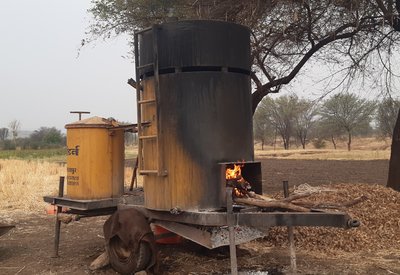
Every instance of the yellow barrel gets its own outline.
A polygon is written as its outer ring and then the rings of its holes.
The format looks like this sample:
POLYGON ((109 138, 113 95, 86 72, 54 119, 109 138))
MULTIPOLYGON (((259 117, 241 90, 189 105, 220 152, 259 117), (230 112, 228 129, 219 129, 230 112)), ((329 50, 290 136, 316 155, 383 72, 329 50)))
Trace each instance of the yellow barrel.
POLYGON ((93 117, 68 124, 64 127, 67 129, 67 193, 66 197, 73 199, 87 200, 117 197, 122 195, 124 186, 124 128, 113 119, 107 119, 99 117, 93 117))

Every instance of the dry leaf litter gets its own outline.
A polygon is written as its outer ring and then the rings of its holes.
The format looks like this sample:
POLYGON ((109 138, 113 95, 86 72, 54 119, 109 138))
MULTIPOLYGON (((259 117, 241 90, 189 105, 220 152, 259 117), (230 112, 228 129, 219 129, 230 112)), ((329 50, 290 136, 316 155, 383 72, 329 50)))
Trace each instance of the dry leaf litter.
MULTIPOLYGON (((362 250, 366 252, 370 252, 381 249, 390 249, 400 250, 400 193, 389 188, 379 185, 355 184, 335 184, 319 186, 314 194, 298 201, 318 203, 343 203, 362 196, 367 196, 367 200, 351 207, 343 209, 346 212, 354 219, 360 220, 361 224, 358 228, 347 229, 323 227, 295 227, 295 244, 297 249, 301 249, 325 252, 335 254, 335 251, 353 252, 362 250)), ((264 238, 263 243, 268 246, 279 246, 283 247, 287 246, 287 229, 283 227, 274 227, 270 229, 268 237, 264 238)), ((299 186, 297 193, 305 192, 309 192, 311 188, 299 186)), ((280 194, 274 197, 280 197, 280 194)))

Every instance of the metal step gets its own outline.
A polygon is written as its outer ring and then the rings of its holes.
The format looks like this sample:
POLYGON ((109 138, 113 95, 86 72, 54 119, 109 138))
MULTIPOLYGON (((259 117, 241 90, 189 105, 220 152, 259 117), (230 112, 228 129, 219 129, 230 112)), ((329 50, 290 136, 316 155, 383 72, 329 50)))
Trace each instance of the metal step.
POLYGON ((157 135, 151 135, 147 136, 139 136, 139 139, 153 139, 157 138, 157 135))
POLYGON ((156 174, 158 174, 158 170, 140 170, 139 173, 141 175, 156 174))
POLYGON ((147 64, 140 66, 137 67, 137 70, 145 69, 146 68, 153 68, 154 66, 154 64, 152 63, 148 63, 150 64, 147 64))
POLYGON ((157 101, 154 99, 149 99, 147 100, 142 100, 138 102, 138 104, 142 104, 153 103, 157 101))

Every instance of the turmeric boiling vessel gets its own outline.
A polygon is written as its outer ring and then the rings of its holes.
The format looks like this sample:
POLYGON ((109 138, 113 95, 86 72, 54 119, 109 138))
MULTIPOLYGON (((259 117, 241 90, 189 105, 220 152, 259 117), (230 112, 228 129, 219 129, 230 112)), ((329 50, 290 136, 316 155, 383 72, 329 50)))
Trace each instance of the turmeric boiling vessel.
POLYGON ((65 125, 67 130, 67 198, 74 199, 86 200, 119 197, 123 192, 124 170, 124 128, 119 125, 115 120, 98 117, 93 117, 65 125))
POLYGON ((231 23, 216 21, 195 20, 164 23, 136 33, 135 45, 137 82, 141 83, 138 93, 139 173, 144 176, 145 208, 157 210, 166 210, 175 209, 197 211, 220 209, 226 205, 225 182, 225 170, 221 179, 221 163, 243 161, 249 162, 254 161, 250 80, 250 30, 243 26, 231 23))

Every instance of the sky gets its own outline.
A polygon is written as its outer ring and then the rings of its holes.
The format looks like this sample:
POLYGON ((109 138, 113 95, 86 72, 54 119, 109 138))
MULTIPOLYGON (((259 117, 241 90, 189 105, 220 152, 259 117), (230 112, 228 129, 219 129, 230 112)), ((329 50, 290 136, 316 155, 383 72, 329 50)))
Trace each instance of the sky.
POLYGON ((127 56, 129 49, 127 37, 119 37, 105 42, 101 40, 92 45, 85 46, 80 52, 78 58, 78 50, 90 23, 90 15, 86 12, 90 5, 90 0, 76 0, 72 1, 62 0, 0 0, 0 7, 0 128, 5 127, 14 119, 20 121, 22 130, 32 131, 42 127, 55 127, 64 131, 65 124, 78 120, 78 115, 68 113, 73 110, 88 111, 92 112, 89 116, 113 117, 121 121, 136 123, 136 94, 134 89, 126 83, 129 78, 134 77, 134 64, 127 56))
MULTIPOLYGON (((129 78, 134 78, 134 65, 129 54, 128 36, 121 36, 106 41, 100 40, 81 49, 78 56, 81 41, 89 27, 91 18, 87 11, 90 6, 90 0, 0 0, 0 128, 7 127, 12 120, 18 120, 21 124, 21 130, 33 131, 42 127, 55 127, 64 131, 64 125, 76 121, 78 116, 68 112, 78 110, 91 112, 90 116, 112 117, 120 121, 136 123, 136 94, 134 89, 126 83, 129 78)), ((316 84, 315 80, 311 80, 304 75, 317 76, 317 79, 322 79, 331 73, 327 69, 309 62, 295 79, 273 98, 289 91, 305 97, 318 98, 325 88, 323 83, 316 84)), ((374 95, 371 91, 366 92, 365 88, 359 89, 363 95, 374 95)))

